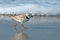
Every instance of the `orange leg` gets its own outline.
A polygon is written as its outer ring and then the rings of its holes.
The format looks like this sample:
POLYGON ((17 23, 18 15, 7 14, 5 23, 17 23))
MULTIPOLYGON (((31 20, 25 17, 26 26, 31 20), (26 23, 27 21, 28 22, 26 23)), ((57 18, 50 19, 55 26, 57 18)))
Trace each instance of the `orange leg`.
POLYGON ((13 27, 16 31, 17 33, 18 31, 16 27, 18 26, 18 23, 17 20, 13 27))
POLYGON ((23 31, 24 30, 29 28, 27 27, 26 26, 22 24, 23 31))

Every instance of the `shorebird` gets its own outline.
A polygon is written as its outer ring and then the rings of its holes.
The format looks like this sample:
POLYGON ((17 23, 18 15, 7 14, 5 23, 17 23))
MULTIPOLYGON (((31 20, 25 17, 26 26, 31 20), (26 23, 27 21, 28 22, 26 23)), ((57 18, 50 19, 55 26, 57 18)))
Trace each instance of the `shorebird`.
POLYGON ((16 25, 15 23, 14 28, 17 32, 16 26, 17 28, 18 23, 20 23, 21 24, 23 29, 27 29, 27 27, 22 23, 29 21, 32 16, 33 18, 32 14, 26 13, 24 14, 13 16, 10 17, 16 21, 16 25))

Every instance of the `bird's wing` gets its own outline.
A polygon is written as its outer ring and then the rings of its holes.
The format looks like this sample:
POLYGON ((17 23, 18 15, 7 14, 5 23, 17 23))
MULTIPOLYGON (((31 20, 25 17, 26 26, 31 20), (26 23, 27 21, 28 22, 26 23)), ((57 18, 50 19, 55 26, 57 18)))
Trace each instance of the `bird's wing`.
POLYGON ((10 17, 16 20, 25 20, 26 16, 23 14, 21 15, 16 16, 12 16, 10 17))

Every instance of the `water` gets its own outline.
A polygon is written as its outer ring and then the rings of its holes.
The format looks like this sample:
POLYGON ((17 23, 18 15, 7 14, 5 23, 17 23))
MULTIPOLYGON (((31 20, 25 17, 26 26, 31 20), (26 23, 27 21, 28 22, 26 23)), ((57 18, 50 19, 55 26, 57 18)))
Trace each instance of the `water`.
MULTIPOLYGON (((35 17, 31 19, 31 20, 23 24, 26 25, 28 28, 27 30, 24 31, 24 33, 23 33, 26 36, 26 38, 28 38, 28 40, 60 40, 60 17, 35 17)), ((0 17, 1 19, 0 19, 0 40, 18 40, 16 38, 21 36, 17 36, 17 34, 16 31, 13 28, 14 23, 16 22, 14 20, 10 20, 10 19, 8 20, 3 19, 0 17), (17 36, 17 37, 16 36, 17 36)), ((19 25, 17 27, 18 30, 19 30, 19 33, 22 33, 22 28, 21 25, 19 25)), ((8 19, 8 18, 7 18, 8 19)))

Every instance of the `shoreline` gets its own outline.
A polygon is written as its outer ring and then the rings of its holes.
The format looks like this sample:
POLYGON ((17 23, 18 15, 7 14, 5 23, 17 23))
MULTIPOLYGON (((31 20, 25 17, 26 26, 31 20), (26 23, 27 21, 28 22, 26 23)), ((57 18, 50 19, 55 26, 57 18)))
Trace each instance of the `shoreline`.
MULTIPOLYGON (((33 15, 34 17, 38 16, 36 17, 60 17, 60 15, 33 15)), ((21 14, 0 14, 0 16, 14 16, 19 15, 21 14)))

